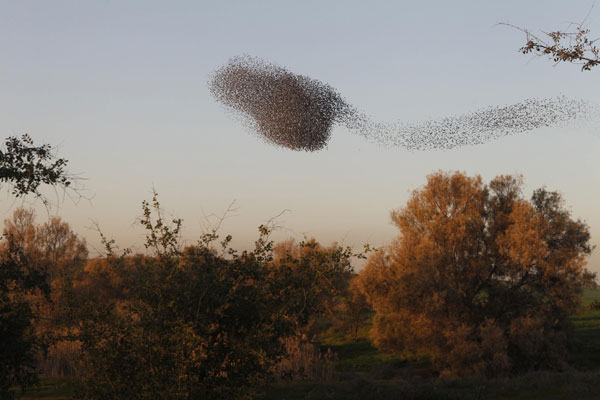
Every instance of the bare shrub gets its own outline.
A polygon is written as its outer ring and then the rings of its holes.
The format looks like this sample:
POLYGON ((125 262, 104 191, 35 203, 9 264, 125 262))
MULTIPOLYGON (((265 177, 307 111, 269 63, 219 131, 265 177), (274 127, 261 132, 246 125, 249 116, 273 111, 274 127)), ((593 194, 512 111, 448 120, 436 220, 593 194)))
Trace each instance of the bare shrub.
POLYGON ((305 335, 301 336, 295 336, 284 339, 286 351, 286 356, 273 368, 273 377, 277 380, 297 380, 332 381, 336 379, 335 363, 338 356, 329 349, 323 354, 319 349, 317 345, 308 341, 305 335))

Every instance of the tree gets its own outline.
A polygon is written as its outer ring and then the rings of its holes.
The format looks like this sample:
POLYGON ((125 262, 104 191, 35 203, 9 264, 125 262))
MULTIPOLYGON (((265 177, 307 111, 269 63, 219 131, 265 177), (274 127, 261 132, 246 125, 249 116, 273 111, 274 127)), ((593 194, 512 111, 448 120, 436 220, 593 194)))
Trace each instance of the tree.
POLYGON ((312 238, 297 243, 292 239, 278 243, 274 248, 274 253, 273 261, 268 265, 272 275, 271 281, 282 286, 277 289, 284 300, 287 317, 291 318, 296 326, 296 334, 300 335, 307 332, 301 332, 318 316, 331 316, 335 313, 347 290, 352 273, 351 259, 354 255, 349 247, 343 248, 335 243, 327 247, 320 245, 316 239, 312 238))
POLYGON ((38 226, 35 222, 35 212, 30 209, 18 208, 13 213, 12 218, 4 221, 3 237, 6 239, 0 245, 0 253, 7 257, 17 248, 22 261, 21 272, 37 277, 38 288, 17 286, 13 282, 13 288, 7 293, 11 299, 19 299, 25 303, 19 306, 15 302, 12 306, 30 310, 23 315, 29 315, 28 334, 35 345, 31 347, 31 358, 39 362, 32 370, 40 370, 39 360, 44 362, 44 372, 58 372, 57 364, 63 370, 71 368, 66 363, 64 348, 65 342, 61 342, 61 320, 66 318, 66 306, 64 297, 69 295, 74 281, 85 265, 88 253, 85 242, 72 231, 69 225, 58 217, 53 217, 47 222, 38 226), (43 352, 48 357, 43 357, 43 352))
POLYGON ((73 232, 69 224, 58 217, 52 217, 45 223, 38 225, 35 220, 35 213, 33 209, 17 208, 13 213, 12 219, 4 219, 3 235, 12 237, 14 242, 20 246, 25 253, 39 265, 43 264, 47 271, 49 283, 60 279, 73 278, 76 273, 82 271, 88 257, 86 241, 73 232))
POLYGON ((427 185, 414 192, 404 208, 392 212, 392 220, 402 233, 391 245, 373 255, 359 277, 361 287, 376 312, 371 336, 377 346, 405 356, 427 354, 443 373, 464 376, 495 376, 537 368, 559 367, 565 360, 570 324, 569 316, 579 305, 582 287, 592 276, 585 268, 585 257, 591 252, 589 228, 582 221, 572 219, 559 194, 542 189, 537 189, 529 202, 521 196, 522 181, 519 177, 499 176, 486 185, 479 176, 469 177, 461 173, 438 173, 429 175, 427 185))
POLYGON ((358 339, 358 334, 359 328, 367 322, 371 309, 366 297, 364 289, 362 290, 358 276, 353 276, 350 281, 349 286, 341 303, 338 308, 339 312, 336 317, 341 321, 342 325, 348 328, 351 336, 354 340, 358 339))
POLYGON ((44 272, 32 267, 29 259, 12 237, 8 235, 3 241, 3 250, 0 254, 0 398, 12 398, 13 394, 10 390, 11 386, 18 385, 23 389, 37 381, 37 356, 45 347, 46 343, 35 331, 33 322, 39 313, 30 299, 34 296, 43 296, 49 300, 50 289, 45 278, 44 272))
MULTIPOLYGON (((2 239, 0 258, 0 398, 11 398, 14 394, 9 390, 12 385, 19 385, 22 389, 35 382, 37 377, 36 356, 45 346, 44 341, 36 334, 33 323, 38 314, 30 302, 31 296, 41 296, 49 298, 50 291, 44 270, 37 267, 21 246, 22 242, 18 235, 28 235, 26 217, 23 226, 17 228, 17 235, 5 234, 2 239)), ((42 185, 67 188, 72 183, 65 169, 67 161, 61 158, 55 158, 49 145, 35 146, 29 136, 25 135, 20 138, 10 137, 5 140, 4 149, 0 149, 0 184, 5 183, 11 187, 11 193, 19 198, 31 194, 47 202, 39 190, 42 185)))

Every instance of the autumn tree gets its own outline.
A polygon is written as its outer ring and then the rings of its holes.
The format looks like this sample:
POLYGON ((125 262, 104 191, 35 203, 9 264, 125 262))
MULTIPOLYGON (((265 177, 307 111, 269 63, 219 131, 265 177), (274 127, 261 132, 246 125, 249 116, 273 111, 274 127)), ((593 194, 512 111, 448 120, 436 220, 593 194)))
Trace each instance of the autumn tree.
POLYGON ((48 373, 64 373, 67 369, 72 372, 64 353, 66 342, 60 340, 62 320, 66 319, 67 305, 64 298, 69 295, 74 281, 83 270, 88 256, 86 242, 71 230, 70 226, 59 217, 54 217, 42 224, 37 224, 33 209, 17 208, 10 219, 4 219, 3 237, 11 239, 0 245, 0 251, 5 254, 11 251, 8 246, 19 248, 28 264, 27 268, 44 280, 43 285, 48 289, 48 293, 31 293, 22 298, 27 300, 35 315, 30 327, 42 341, 50 347, 43 349, 47 357, 38 354, 38 358, 45 366, 41 369, 48 373))
POLYGON ((531 369, 561 366, 565 359, 570 327, 569 315, 578 308, 583 284, 593 276, 585 268, 585 258, 591 251, 589 229, 584 222, 572 218, 558 193, 538 188, 530 200, 523 199, 521 177, 499 176, 485 185, 480 176, 470 177, 462 173, 437 172, 429 176, 426 186, 413 192, 405 207, 392 212, 392 218, 401 235, 389 246, 370 257, 368 264, 360 275, 360 285, 376 312, 371 336, 378 347, 403 355, 428 355, 443 373, 464 376, 497 376, 531 369))
MULTIPOLYGON (((38 313, 29 300, 30 296, 42 296, 49 297, 50 291, 45 273, 42 269, 38 269, 21 246, 21 239, 11 234, 6 234, 2 237, 0 259, 0 398, 11 398, 14 394, 9 390, 11 386, 18 385, 23 388, 35 382, 37 377, 36 356, 44 347, 44 343, 35 332, 34 325, 38 313)), ((5 140, 4 146, 0 151, 0 184, 8 184, 11 194, 17 197, 32 195, 49 204, 40 191, 41 186, 49 186, 67 188, 71 185, 71 178, 66 170, 67 160, 54 157, 52 149, 49 145, 36 146, 29 136, 25 135, 20 138, 10 137, 5 140)), ((24 235, 28 234, 27 229, 19 231, 24 235)))
POLYGON ((12 238, 38 265, 43 265, 46 270, 50 282, 62 278, 73 277, 77 272, 82 271, 88 257, 86 241, 73 232, 69 224, 57 216, 53 216, 46 222, 42 224, 37 224, 34 209, 18 208, 13 213, 12 218, 4 220, 3 234, 12 238))

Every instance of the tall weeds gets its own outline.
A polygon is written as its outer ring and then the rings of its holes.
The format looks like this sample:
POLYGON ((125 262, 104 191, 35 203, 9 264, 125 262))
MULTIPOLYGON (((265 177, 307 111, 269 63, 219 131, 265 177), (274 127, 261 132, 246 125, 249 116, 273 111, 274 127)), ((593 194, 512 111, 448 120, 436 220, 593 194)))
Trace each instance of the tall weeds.
POLYGON ((315 344, 308 341, 305 335, 300 336, 295 336, 284 339, 286 350, 286 356, 274 367, 273 376, 275 380, 302 380, 321 381, 328 382, 336 380, 337 376, 335 369, 335 364, 338 356, 329 349, 324 353, 320 351, 319 347, 315 344))

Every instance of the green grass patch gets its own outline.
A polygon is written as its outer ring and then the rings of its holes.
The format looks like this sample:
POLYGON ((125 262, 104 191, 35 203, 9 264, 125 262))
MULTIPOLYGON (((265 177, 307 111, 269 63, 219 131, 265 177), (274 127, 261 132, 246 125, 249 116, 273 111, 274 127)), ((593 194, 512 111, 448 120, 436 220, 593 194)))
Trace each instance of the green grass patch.
POLYGON ((404 364, 404 360, 394 355, 380 351, 370 343, 369 337, 370 325, 365 325, 358 330, 358 339, 353 339, 346 332, 330 331, 322 334, 319 339, 322 352, 329 349, 337 355, 338 359, 335 368, 339 371, 371 372, 383 368, 391 364, 394 365, 404 364))
POLYGON ((570 361, 576 368, 589 370, 596 369, 600 369, 600 311, 590 309, 589 304, 596 300, 600 300, 600 289, 584 289, 583 304, 581 312, 571 318, 574 325, 574 336, 573 345, 570 351, 570 361))
POLYGON ((49 377, 45 378, 41 378, 39 385, 30 388, 22 395, 19 390, 14 390, 17 395, 17 399, 26 400, 35 399, 58 400, 65 400, 72 399, 74 395, 73 378, 52 378, 49 377))
POLYGON ((330 349, 337 355, 338 360, 335 367, 339 371, 349 371, 370 372, 376 369, 384 367, 389 364, 404 364, 403 360, 393 355, 382 352, 372 345, 368 339, 362 338, 355 340, 347 336, 336 336, 330 337, 322 337, 320 344, 323 351, 330 349))
POLYGON ((600 289, 596 288, 585 288, 583 292, 583 297, 582 302, 584 306, 588 306, 591 302, 595 300, 599 300, 600 302, 600 289))

